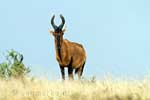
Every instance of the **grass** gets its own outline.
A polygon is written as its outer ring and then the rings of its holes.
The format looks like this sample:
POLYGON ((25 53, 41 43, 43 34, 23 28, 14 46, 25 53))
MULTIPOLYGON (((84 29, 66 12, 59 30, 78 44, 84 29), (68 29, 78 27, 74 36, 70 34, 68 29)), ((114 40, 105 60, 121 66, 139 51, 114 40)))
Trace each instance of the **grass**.
POLYGON ((50 81, 45 79, 39 80, 36 79, 32 80, 31 79, 21 80, 12 79, 7 81, 1 79, 0 82, 0 100, 150 100, 150 81, 146 80, 139 81, 137 80, 123 81, 125 80, 115 80, 107 79, 109 80, 89 81, 85 80, 79 81, 63 81, 65 82, 57 81, 50 81))

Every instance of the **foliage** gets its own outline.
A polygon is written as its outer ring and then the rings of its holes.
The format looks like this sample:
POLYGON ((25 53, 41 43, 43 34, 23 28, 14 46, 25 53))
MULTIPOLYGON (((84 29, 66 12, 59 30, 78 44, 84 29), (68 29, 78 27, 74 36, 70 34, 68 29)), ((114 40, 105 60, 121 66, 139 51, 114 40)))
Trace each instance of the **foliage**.
POLYGON ((23 55, 17 52, 18 51, 11 50, 6 52, 8 53, 5 55, 6 59, 6 61, 0 64, 0 77, 3 78, 7 78, 5 79, 12 77, 16 78, 23 77, 29 73, 30 71, 29 67, 26 67, 23 63, 23 55))

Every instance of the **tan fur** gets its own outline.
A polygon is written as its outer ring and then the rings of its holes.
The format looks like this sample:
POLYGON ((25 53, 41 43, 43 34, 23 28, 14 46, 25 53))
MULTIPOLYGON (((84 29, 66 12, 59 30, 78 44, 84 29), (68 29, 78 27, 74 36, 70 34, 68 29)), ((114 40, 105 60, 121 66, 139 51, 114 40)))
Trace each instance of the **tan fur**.
MULTIPOLYGON (((62 61, 61 61, 59 56, 57 52, 56 51, 56 58, 57 60, 61 66, 68 67, 69 64, 71 60, 71 56, 73 60, 72 67, 74 68, 78 68, 82 66, 86 59, 86 56, 85 51, 82 45, 74 42, 70 42, 70 41, 65 39, 65 40, 62 41, 61 49, 61 53, 62 61)), ((57 49, 55 50, 57 51, 57 49)), ((56 49, 56 46, 55 47, 56 49)))

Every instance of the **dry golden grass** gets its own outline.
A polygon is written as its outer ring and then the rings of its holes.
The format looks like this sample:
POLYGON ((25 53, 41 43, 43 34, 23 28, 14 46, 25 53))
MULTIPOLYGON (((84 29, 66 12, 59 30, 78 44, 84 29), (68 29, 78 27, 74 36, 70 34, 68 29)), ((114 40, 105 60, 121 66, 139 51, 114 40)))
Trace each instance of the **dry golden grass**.
POLYGON ((64 81, 65 82, 57 81, 50 81, 42 79, 42 80, 32 80, 27 79, 23 81, 12 79, 8 81, 4 80, 0 80, 0 100, 150 100, 150 81, 144 81, 146 80, 140 81, 131 81, 111 80, 109 79, 107 80, 93 82, 89 81, 64 81))

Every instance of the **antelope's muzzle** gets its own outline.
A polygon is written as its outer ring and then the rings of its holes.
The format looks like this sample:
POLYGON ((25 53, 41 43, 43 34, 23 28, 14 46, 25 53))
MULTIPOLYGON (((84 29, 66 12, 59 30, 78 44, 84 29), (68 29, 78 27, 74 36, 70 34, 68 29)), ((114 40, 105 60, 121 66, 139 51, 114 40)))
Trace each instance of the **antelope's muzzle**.
POLYGON ((57 49, 61 49, 60 38, 60 36, 55 37, 57 38, 57 49))

